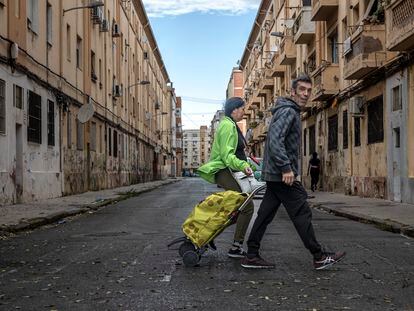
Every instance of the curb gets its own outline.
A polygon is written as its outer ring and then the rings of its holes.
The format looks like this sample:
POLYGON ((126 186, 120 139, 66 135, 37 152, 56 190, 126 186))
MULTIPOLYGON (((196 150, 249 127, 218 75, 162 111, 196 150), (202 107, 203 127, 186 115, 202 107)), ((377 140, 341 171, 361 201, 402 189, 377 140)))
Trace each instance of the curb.
POLYGON ((414 227, 402 224, 394 221, 382 219, 353 212, 347 212, 336 210, 327 206, 318 203, 310 204, 312 208, 323 211, 342 217, 346 218, 363 223, 367 224, 371 224, 375 225, 378 229, 394 233, 402 234, 409 237, 414 238, 414 227))
POLYGON ((163 186, 181 181, 181 179, 174 180, 162 181, 159 185, 152 187, 145 187, 140 190, 126 192, 122 193, 122 192, 117 193, 115 198, 104 199, 101 201, 94 203, 81 204, 79 207, 72 208, 64 211, 53 213, 44 217, 38 217, 26 220, 13 225, 5 225, 0 227, 0 236, 5 236, 21 232, 35 229, 39 227, 54 223, 69 217, 83 214, 92 211, 96 211, 103 207, 117 203, 139 195, 148 192, 152 191, 163 186))

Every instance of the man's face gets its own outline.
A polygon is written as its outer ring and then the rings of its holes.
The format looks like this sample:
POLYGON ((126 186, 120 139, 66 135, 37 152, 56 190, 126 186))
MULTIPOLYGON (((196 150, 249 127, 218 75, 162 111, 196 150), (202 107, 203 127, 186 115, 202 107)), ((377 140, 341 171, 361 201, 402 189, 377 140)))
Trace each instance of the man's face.
POLYGON ((293 99, 299 106, 304 107, 308 101, 311 95, 312 89, 312 84, 307 82, 299 81, 297 85, 296 91, 295 89, 291 89, 291 96, 293 99))

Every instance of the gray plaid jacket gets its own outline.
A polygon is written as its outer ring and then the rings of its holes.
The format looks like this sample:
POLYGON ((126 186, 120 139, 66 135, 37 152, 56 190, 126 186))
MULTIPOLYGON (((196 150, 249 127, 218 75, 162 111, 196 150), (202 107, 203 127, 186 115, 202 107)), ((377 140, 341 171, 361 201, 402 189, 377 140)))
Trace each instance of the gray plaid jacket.
POLYGON ((263 163, 262 178, 266 181, 282 181, 282 173, 293 171, 296 177, 298 174, 298 160, 300 151, 301 137, 301 131, 300 108, 292 99, 284 97, 278 97, 275 107, 271 109, 273 116, 269 128, 266 141, 263 163))

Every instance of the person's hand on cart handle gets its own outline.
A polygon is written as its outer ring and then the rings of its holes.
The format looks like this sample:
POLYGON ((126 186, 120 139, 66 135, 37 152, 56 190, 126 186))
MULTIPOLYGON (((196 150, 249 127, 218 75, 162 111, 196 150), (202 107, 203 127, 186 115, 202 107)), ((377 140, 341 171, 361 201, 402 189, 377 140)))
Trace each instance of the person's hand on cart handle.
POLYGON ((284 173, 283 173, 282 177, 282 181, 286 184, 290 186, 292 185, 295 180, 295 176, 293 172, 291 170, 290 172, 284 173))
POLYGON ((253 170, 249 167, 247 167, 244 169, 244 173, 249 176, 253 174, 253 170))

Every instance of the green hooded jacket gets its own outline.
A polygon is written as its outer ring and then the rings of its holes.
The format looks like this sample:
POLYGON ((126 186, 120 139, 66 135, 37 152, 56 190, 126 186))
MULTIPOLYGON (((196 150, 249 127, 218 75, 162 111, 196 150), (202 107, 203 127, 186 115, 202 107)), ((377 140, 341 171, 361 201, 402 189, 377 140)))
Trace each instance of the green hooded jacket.
POLYGON ((215 134, 209 162, 206 163, 198 168, 198 173, 202 178, 211 183, 215 183, 215 175, 218 171, 227 167, 236 171, 244 171, 244 169, 250 166, 248 162, 238 159, 235 154, 238 143, 238 134, 235 123, 231 118, 226 116, 221 121, 215 134))

